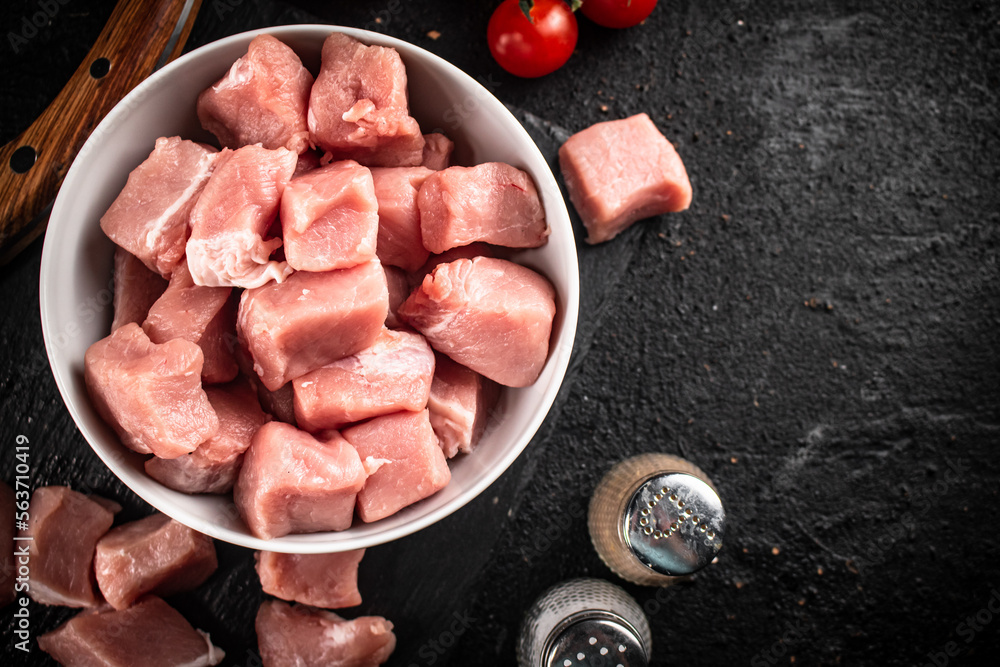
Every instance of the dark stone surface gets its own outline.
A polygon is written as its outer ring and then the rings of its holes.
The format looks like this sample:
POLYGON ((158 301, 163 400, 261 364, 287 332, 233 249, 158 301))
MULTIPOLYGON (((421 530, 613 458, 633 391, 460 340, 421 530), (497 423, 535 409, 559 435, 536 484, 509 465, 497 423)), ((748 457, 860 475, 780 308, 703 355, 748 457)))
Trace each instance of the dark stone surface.
MULTIPOLYGON (((492 63, 483 38, 492 3, 425 1, 263 3, 205 0, 190 46, 257 26, 315 20, 381 30, 436 52, 487 84, 499 98, 518 110, 549 156, 564 136, 599 121, 646 111, 679 149, 696 191, 690 211, 641 223, 607 245, 580 248, 583 309, 574 359, 558 404, 529 448, 499 481, 468 507, 420 534, 370 551, 361 567, 362 613, 384 614, 396 623, 400 643, 391 665, 507 665, 522 612, 549 585, 580 574, 613 579, 589 546, 583 510, 595 483, 611 464, 632 453, 655 450, 681 454, 707 470, 721 490, 731 517, 720 562, 686 584, 659 591, 627 586, 651 616, 657 665, 849 665, 994 664, 1000 645, 1000 618, 987 607, 1000 586, 998 503, 1000 268, 997 263, 1000 211, 1000 6, 994 2, 720 2, 662 2, 644 26, 618 33, 582 22, 578 51, 565 68, 539 81, 515 80, 492 63)), ((0 273, 3 306, 0 324, 0 478, 13 479, 15 435, 31 438, 32 486, 62 483, 114 497, 125 505, 126 520, 151 511, 107 472, 77 431, 61 402, 45 360, 36 301, 40 242, 0 273)), ((67 0, 47 25, 14 52, 8 37, 47 2, 15 0, 2 5, 0 58, 6 78, 0 97, 3 142, 25 127, 60 89, 110 14, 110 3, 67 0)), ((253 619, 261 595, 248 550, 219 544, 222 567, 201 590, 170 600, 230 653, 226 664, 255 665, 253 619)), ((3 611, 3 664, 52 664, 36 647, 28 656, 15 650, 10 607, 3 611)), ((74 612, 31 605, 32 637, 51 629, 74 612)))

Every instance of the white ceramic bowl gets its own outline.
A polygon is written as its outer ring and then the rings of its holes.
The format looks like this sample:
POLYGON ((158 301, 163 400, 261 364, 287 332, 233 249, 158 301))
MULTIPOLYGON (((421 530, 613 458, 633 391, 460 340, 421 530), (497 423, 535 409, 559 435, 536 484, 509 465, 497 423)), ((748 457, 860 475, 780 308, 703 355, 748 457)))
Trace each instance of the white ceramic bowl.
POLYGON ((447 62, 411 44, 373 32, 329 26, 305 25, 272 28, 228 37, 191 52, 149 77, 110 112, 82 149, 68 173, 54 205, 44 243, 40 279, 41 318, 46 349, 58 388, 75 422, 96 453, 124 483, 154 507, 193 528, 218 539, 256 549, 304 553, 335 552, 386 543, 426 527, 462 507, 500 476, 530 441, 549 410, 567 370, 577 322, 579 281, 575 242, 566 207, 550 169, 530 137, 505 107, 475 80, 447 62), (468 165, 489 161, 505 161, 529 172, 538 186, 553 234, 544 247, 519 253, 514 259, 545 274, 557 290, 557 310, 549 359, 537 383, 524 389, 505 389, 494 421, 473 454, 451 459, 452 482, 439 493, 372 525, 357 522, 347 531, 292 535, 267 541, 252 537, 237 513, 230 496, 188 495, 171 490, 144 474, 143 457, 126 449, 93 409, 83 381, 83 358, 88 346, 109 334, 111 318, 113 244, 101 232, 99 220, 126 182, 127 175, 148 156, 157 137, 174 135, 216 143, 199 125, 195 111, 196 95, 225 74, 233 62, 245 53, 254 35, 269 33, 291 46, 314 74, 318 72, 322 41, 333 31, 347 33, 366 43, 394 47, 401 55, 408 72, 411 112, 425 132, 440 128, 456 143, 455 162, 468 165))

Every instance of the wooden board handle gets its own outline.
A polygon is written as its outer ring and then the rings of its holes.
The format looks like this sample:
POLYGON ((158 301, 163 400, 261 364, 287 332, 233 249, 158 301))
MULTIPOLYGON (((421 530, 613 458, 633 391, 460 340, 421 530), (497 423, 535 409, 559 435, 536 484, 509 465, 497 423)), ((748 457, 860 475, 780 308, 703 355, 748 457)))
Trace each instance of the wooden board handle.
POLYGON ((39 216, 54 198, 71 163, 90 134, 109 111, 130 91, 160 66, 181 53, 202 0, 120 0, 93 47, 67 84, 45 111, 19 136, 0 150, 0 265, 5 263, 43 232, 47 219, 39 216), (182 16, 186 20, 179 26, 182 16))

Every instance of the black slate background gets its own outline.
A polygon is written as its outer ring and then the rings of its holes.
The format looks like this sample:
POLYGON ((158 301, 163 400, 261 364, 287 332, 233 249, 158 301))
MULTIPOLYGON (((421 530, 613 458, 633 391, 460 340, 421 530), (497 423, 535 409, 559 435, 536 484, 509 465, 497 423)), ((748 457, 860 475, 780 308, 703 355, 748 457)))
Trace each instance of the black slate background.
MULTIPOLYGON (((370 550, 361 568, 362 614, 384 614, 396 623, 399 645, 390 665, 509 665, 522 611, 550 584, 578 575, 613 578, 588 545, 584 507, 601 473, 628 454, 654 450, 681 454, 707 470, 721 490, 731 518, 720 562, 686 584, 659 590, 626 586, 651 616, 655 665, 993 665, 1000 650, 1000 618, 987 607, 999 590, 1000 299, 1000 5, 994 1, 663 1, 645 25, 626 31, 603 30, 581 19, 579 48, 567 67, 539 81, 517 80, 496 67, 485 48, 485 26, 494 3, 386 0, 371 2, 205 0, 189 48, 253 27, 316 20, 383 31, 434 51, 479 79, 519 114, 549 156, 567 134, 599 121, 646 111, 678 148, 696 191, 691 210, 641 223, 607 245, 580 248, 582 308, 575 358, 556 407, 532 444, 501 479, 461 512, 414 536, 370 550)), ((125 520, 145 515, 151 509, 111 477, 74 428, 47 369, 38 316, 39 242, 0 272, 0 477, 13 479, 15 436, 31 438, 32 485, 65 484, 114 497, 126 505, 125 520)), ((111 4, 88 0, 6 0, 0 10, 0 140, 8 141, 31 122, 67 80, 110 14, 111 4), (46 6, 54 17, 16 49, 9 37, 46 6)), ((229 653, 226 665, 258 665, 252 624, 261 595, 248 550, 218 544, 222 567, 201 590, 170 600, 229 653)), ((0 663, 53 665, 37 648, 28 656, 15 651, 10 607, 3 613, 0 663)), ((75 612, 31 605, 33 635, 50 630, 75 612)))

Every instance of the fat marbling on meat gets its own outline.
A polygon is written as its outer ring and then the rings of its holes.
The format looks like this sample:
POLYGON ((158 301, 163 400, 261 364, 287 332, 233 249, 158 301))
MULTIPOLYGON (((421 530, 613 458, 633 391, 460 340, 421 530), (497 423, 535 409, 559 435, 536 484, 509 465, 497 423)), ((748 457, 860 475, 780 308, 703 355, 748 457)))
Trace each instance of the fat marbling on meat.
POLYGON ((275 37, 268 35, 259 35, 251 41, 247 53, 233 64, 225 76, 200 94, 197 104, 197 113, 202 126, 216 136, 222 146, 232 149, 259 143, 266 149, 286 148, 298 154, 303 152, 310 146, 306 115, 313 78, 294 51, 275 37))
POLYGON ((406 71, 399 54, 392 48, 366 45, 345 34, 333 33, 323 42, 321 70, 311 90, 308 114, 308 124, 312 143, 328 153, 333 160, 353 159, 367 166, 416 166, 422 162, 425 143, 418 124, 409 114, 406 71))
POLYGON ((422 410, 427 404, 434 372, 434 354, 422 335, 408 331, 396 331, 384 328, 372 346, 299 377, 293 380, 296 419, 301 428, 311 431, 335 428, 375 416, 403 410, 422 410))
POLYGON ((552 325, 556 310, 554 289, 549 281, 531 269, 503 259, 478 257, 438 265, 398 310, 399 316, 425 336, 433 348, 447 355, 459 363, 505 386, 522 387, 532 384, 539 376, 547 358, 552 325))

